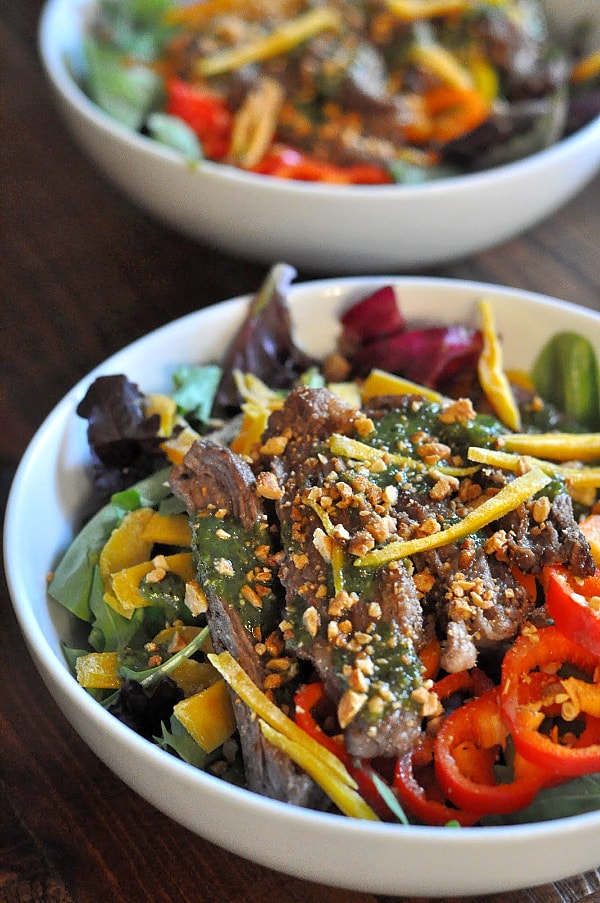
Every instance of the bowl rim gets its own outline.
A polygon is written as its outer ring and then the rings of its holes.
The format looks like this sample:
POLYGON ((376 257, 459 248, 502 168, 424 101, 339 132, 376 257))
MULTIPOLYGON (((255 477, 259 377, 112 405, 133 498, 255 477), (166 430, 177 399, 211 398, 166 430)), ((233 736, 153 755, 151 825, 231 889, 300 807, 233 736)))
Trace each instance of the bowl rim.
MULTIPOLYGON (((367 842, 392 836, 402 846, 403 838, 443 839, 446 846, 475 851, 490 841, 499 844, 499 853, 506 846, 531 837, 552 838, 565 835, 570 828, 587 824, 600 827, 600 810, 549 821, 506 826, 496 826, 460 832, 450 831, 446 828, 416 825, 405 827, 395 824, 366 822, 330 813, 318 812, 263 797, 247 789, 233 786, 182 761, 136 734, 102 708, 74 679, 65 661, 60 661, 35 616, 32 604, 23 595, 22 578, 12 563, 16 540, 14 536, 22 496, 46 435, 56 430, 64 434, 68 418, 90 382, 98 373, 107 371, 114 359, 155 339, 162 333, 193 324, 204 316, 229 315, 242 311, 251 295, 243 295, 205 307, 166 323, 131 342, 100 363, 74 385, 50 412, 34 434, 19 464, 9 492, 3 529, 5 573, 13 608, 29 649, 44 680, 56 683, 69 701, 78 707, 98 730, 108 731, 138 751, 149 764, 190 780, 199 787, 249 808, 269 814, 284 813, 286 818, 310 827, 330 825, 343 834, 360 835, 367 842)), ((382 276, 327 278, 296 283, 290 289, 291 304, 295 296, 308 295, 331 289, 362 289, 392 282, 400 291, 407 285, 462 291, 484 295, 489 293, 521 300, 526 303, 576 312, 600 320, 600 312, 539 293, 470 280, 420 276, 382 276)))
POLYGON ((56 35, 55 19, 68 11, 73 14, 93 4, 94 0, 45 0, 38 24, 38 51, 45 71, 53 87, 67 104, 96 129, 137 151, 145 153, 166 164, 182 167, 198 176, 223 182, 258 187, 276 195, 283 193, 302 196, 329 197, 332 191, 335 198, 416 198, 437 195, 450 197, 465 189, 484 190, 488 184, 500 185, 510 182, 516 175, 523 178, 540 167, 549 166, 568 161, 572 148, 587 145, 594 146, 600 139, 600 114, 577 131, 547 147, 515 161, 477 172, 444 177, 417 185, 392 184, 388 185, 333 185, 322 183, 279 179, 247 172, 230 165, 206 160, 192 166, 182 154, 145 135, 138 133, 116 121, 88 97, 70 72, 65 60, 65 47, 53 45, 51 38, 56 35))

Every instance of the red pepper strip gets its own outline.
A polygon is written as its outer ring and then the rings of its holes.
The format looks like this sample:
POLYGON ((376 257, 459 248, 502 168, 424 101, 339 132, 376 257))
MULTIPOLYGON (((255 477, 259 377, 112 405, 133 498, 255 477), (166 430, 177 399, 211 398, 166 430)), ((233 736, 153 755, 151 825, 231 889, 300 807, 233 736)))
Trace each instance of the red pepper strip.
POLYGON ((211 91, 193 86, 180 79, 173 77, 166 81, 166 112, 183 120, 192 128, 200 140, 205 157, 214 160, 221 160, 227 155, 230 146, 233 121, 233 117, 222 97, 211 91))
POLYGON ((469 696, 478 696, 482 695, 493 687, 493 681, 479 668, 472 669, 448 674, 436 682, 432 687, 432 691, 435 692, 441 702, 447 699, 455 693, 462 692, 469 696))
POLYGON ((437 781, 433 764, 433 739, 425 735, 415 749, 398 758, 396 763, 393 787, 400 802, 405 810, 421 822, 430 825, 442 826, 454 820, 463 826, 474 825, 480 818, 479 814, 456 808, 446 801, 437 781))
POLYGON ((514 777, 511 783, 496 783, 493 768, 507 739, 508 730, 502 719, 499 703, 499 689, 495 687, 486 693, 467 702, 445 718, 436 736, 434 746, 434 760, 437 779, 448 800, 461 808, 476 812, 480 815, 509 813, 526 807, 546 783, 547 773, 515 753, 513 767, 514 777))
MULTIPOLYGON (((577 714, 584 722, 584 729, 577 738, 572 731, 560 737, 557 722, 547 734, 539 730, 543 722, 554 714, 556 702, 564 709, 564 703, 569 701, 568 680, 563 681, 555 674, 562 665, 573 666, 593 678, 599 663, 598 657, 574 643, 555 627, 547 627, 540 630, 520 636, 506 654, 503 661, 500 694, 500 704, 503 717, 512 735, 515 748, 524 758, 551 774, 566 776, 575 776, 600 771, 600 719, 582 709, 577 714), (558 684, 556 692, 550 695, 541 688, 539 694, 535 692, 541 679, 534 677, 535 683, 531 686, 532 671, 552 671, 558 684)), ((587 684, 592 693, 597 690, 597 684, 587 684)), ((585 707, 585 693, 580 693, 582 701, 585 707)))
POLYGON ((295 720, 297 725, 341 760, 357 783, 360 794, 382 820, 390 820, 390 812, 377 789, 371 777, 373 767, 367 762, 361 762, 349 755, 345 749, 341 735, 331 736, 324 731, 317 722, 314 715, 314 710, 321 704, 329 701, 325 693, 324 685, 321 681, 302 686, 294 696, 295 708, 295 720))
POLYGON ((285 145, 270 150, 257 165, 251 168, 252 172, 268 175, 284 179, 344 184, 388 184, 394 181, 386 168, 371 164, 358 164, 350 166, 339 166, 312 158, 285 145))
POLYGON ((565 636, 595 655, 600 656, 600 568, 592 576, 581 579, 575 578, 565 567, 549 567, 544 569, 543 578, 545 586, 546 607, 556 626, 565 636))

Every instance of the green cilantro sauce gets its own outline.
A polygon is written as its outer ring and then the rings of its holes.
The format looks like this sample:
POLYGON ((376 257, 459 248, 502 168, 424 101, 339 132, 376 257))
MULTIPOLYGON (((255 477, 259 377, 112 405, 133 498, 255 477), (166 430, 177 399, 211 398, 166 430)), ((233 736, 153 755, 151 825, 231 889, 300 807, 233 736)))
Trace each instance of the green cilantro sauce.
POLYGON ((268 527, 266 523, 259 524, 247 531, 241 524, 228 517, 220 518, 205 512, 200 512, 192 519, 192 548, 196 570, 201 584, 205 592, 221 598, 236 609, 245 628, 252 633, 254 628, 260 627, 264 637, 274 629, 280 621, 280 609, 270 581, 255 581, 253 574, 255 570, 264 571, 264 566, 255 553, 259 546, 269 545, 268 527), (256 590, 259 586, 260 598, 260 607, 247 600, 253 595, 244 588, 256 590))

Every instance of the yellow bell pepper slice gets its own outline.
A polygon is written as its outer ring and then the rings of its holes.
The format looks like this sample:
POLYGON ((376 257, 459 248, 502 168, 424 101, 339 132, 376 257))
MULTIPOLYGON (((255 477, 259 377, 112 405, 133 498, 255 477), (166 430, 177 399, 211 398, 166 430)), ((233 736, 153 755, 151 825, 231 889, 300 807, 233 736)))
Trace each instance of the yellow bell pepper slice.
POLYGON ((197 694, 211 686, 218 681, 221 681, 221 677, 214 667, 208 662, 199 662, 193 659, 184 659, 169 675, 183 691, 186 698, 191 697, 197 694))
POLYGON ((406 21, 418 21, 435 16, 450 15, 467 11, 472 7, 472 0, 385 0, 387 8, 397 17, 406 21))
POLYGON ((478 374, 480 383, 485 395, 500 420, 512 430, 517 431, 521 429, 521 416, 512 389, 503 368, 503 356, 501 343, 496 332, 493 310, 490 301, 483 299, 478 303, 482 322, 481 327, 483 339, 483 347, 478 362, 478 374))

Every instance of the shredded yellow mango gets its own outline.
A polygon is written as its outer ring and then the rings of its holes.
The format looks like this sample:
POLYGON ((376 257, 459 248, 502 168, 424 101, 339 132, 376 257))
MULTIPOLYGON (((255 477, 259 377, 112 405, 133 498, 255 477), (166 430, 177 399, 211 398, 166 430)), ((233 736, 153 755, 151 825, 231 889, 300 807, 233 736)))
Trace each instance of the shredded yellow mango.
POLYGON ((385 0, 387 8, 397 17, 406 21, 416 21, 429 18, 433 16, 449 15, 466 11, 472 6, 471 0, 385 0))
POLYGON ((396 541, 374 550, 355 560, 354 565, 358 567, 379 567, 394 560, 398 560, 423 551, 435 549, 464 538, 468 535, 474 533, 513 510, 520 504, 529 499, 550 482, 550 478, 537 467, 503 487, 496 495, 488 499, 472 510, 460 521, 438 532, 406 541, 396 541))
POLYGON ((317 757, 302 744, 294 741, 287 736, 271 727, 267 722, 259 720, 260 728, 267 740, 276 747, 284 752, 309 775, 324 791, 335 804, 341 812, 350 817, 379 821, 378 817, 358 793, 326 768, 324 768, 321 759, 317 757))
POLYGON ((524 434, 514 433, 501 437, 498 441, 501 446, 508 451, 559 461, 576 461, 587 462, 600 460, 600 433, 571 434, 571 433, 524 434))
POLYGON ((262 61, 288 52, 300 44, 325 31, 339 29, 341 22, 339 15, 328 6, 311 10, 280 26, 264 37, 246 45, 216 52, 214 55, 200 59, 196 65, 196 74, 201 77, 210 77, 232 71, 248 64, 262 61))
POLYGON ((252 711, 274 729, 292 741, 304 747, 320 760, 322 767, 334 773, 343 782, 353 789, 357 789, 356 783, 340 760, 305 732, 261 691, 232 656, 226 651, 218 655, 209 653, 208 659, 242 700, 247 704, 252 711))
POLYGON ((467 455, 471 461, 515 472, 536 466, 545 473, 551 476, 556 475, 561 477, 574 486, 589 488, 595 488, 600 487, 600 468, 579 467, 569 467, 535 457, 477 447, 469 447, 467 455))
MULTIPOLYGON (((361 461, 370 462, 381 461, 385 463, 398 464, 414 471, 427 472, 431 470, 430 466, 409 456, 401 455, 373 447, 344 435, 335 433, 330 438, 328 443, 331 451, 334 455, 351 458, 361 461)), ((436 470, 447 475, 460 476, 466 476, 476 472, 478 468, 472 467, 456 467, 439 463, 434 466, 436 470)))
POLYGON ((512 430, 517 431, 521 429, 521 416, 512 389, 503 368, 503 355, 501 343, 496 332, 493 310, 490 302, 486 299, 482 299, 479 304, 479 308, 482 322, 481 327, 483 339, 483 348, 478 361, 478 374, 481 386, 494 411, 502 422, 512 430))

